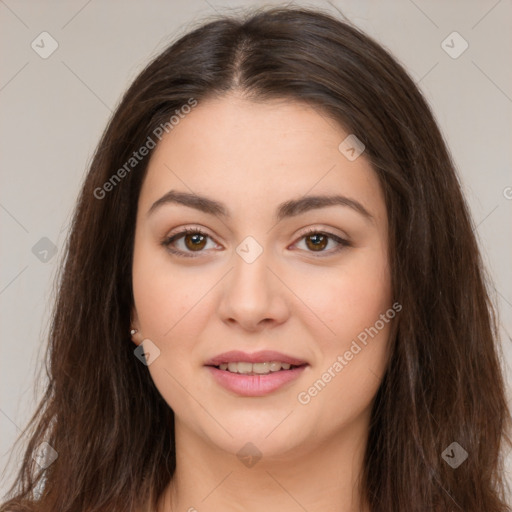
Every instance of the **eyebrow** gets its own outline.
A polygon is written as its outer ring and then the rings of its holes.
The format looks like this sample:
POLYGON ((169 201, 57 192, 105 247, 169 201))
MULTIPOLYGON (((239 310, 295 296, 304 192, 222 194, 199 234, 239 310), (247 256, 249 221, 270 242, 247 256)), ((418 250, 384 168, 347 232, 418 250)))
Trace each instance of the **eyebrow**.
MULTIPOLYGON (((374 218, 370 213, 360 202, 342 195, 314 195, 312 196, 306 196, 296 199, 289 200, 280 204, 276 211, 276 221, 278 222, 285 218, 293 217, 311 210, 332 206, 343 206, 348 207, 360 214, 368 220, 373 222, 374 218)), ((153 213, 164 205, 169 204, 178 204, 193 208, 210 215, 227 219, 231 219, 231 215, 224 204, 210 198, 192 193, 171 190, 154 202, 148 211, 147 216, 153 213)))

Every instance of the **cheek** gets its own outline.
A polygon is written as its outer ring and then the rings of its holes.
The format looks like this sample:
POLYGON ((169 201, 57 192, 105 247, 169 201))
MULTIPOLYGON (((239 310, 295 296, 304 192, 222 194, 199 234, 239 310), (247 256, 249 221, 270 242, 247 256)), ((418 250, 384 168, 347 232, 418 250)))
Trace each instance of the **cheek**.
POLYGON ((346 342, 350 345, 350 341, 366 328, 374 325, 382 313, 391 307, 392 297, 389 271, 386 260, 377 249, 354 253, 353 257, 347 258, 339 268, 322 269, 309 272, 308 278, 301 278, 297 287, 297 295, 302 298, 304 303, 310 306, 315 315, 309 323, 311 329, 316 321, 319 342, 323 338, 325 351, 331 352, 330 346, 341 350, 346 342))
POLYGON ((318 313, 324 317, 326 322, 335 334, 316 339, 322 340, 322 357, 307 382, 299 401, 308 413, 317 418, 318 424, 329 425, 334 430, 341 427, 348 421, 356 417, 370 405, 378 389, 386 367, 389 343, 388 338, 392 320, 396 315, 394 310, 389 313, 392 306, 392 297, 387 260, 379 255, 379 251, 368 251, 367 255, 361 253, 342 269, 324 290, 324 295, 320 294, 320 286, 316 289, 318 313))
POLYGON ((200 300, 211 286, 205 278, 190 268, 173 269, 166 252, 144 247, 138 247, 134 254, 133 269, 133 291, 139 324, 143 337, 152 341, 158 348, 159 354, 148 367, 152 380, 162 396, 173 410, 186 410, 190 406, 188 394, 183 392, 183 387, 188 382, 191 372, 190 362, 195 342, 204 328, 203 323, 209 318, 204 309, 207 301, 200 300))
POLYGON ((145 246, 135 252, 133 264, 133 290, 138 317, 145 337, 162 341, 173 337, 173 333, 190 324, 189 315, 194 315, 194 320, 198 320, 197 315, 202 312, 201 303, 211 285, 208 273, 202 273, 191 267, 173 268, 168 254, 164 250, 149 248, 145 246))

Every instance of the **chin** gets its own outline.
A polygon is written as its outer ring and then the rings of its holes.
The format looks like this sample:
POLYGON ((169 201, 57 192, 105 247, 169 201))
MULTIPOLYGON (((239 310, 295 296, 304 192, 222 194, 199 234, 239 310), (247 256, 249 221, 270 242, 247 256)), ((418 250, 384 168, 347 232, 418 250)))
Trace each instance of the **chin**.
POLYGON ((269 457, 282 458, 291 453, 296 455, 299 448, 310 444, 308 440, 309 436, 303 425, 290 424, 285 427, 283 422, 280 426, 279 421, 254 423, 254 417, 231 423, 224 423, 225 428, 234 436, 232 437, 217 429, 215 432, 211 431, 209 436, 209 442, 217 446, 221 449, 240 458, 246 453, 263 456, 267 461, 269 457))

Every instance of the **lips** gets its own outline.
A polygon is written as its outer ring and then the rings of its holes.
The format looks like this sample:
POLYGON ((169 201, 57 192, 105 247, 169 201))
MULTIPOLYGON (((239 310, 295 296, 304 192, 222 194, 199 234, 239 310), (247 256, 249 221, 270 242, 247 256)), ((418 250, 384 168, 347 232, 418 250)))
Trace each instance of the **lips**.
POLYGON ((307 362, 296 357, 273 351, 262 351, 251 354, 239 351, 230 351, 218 355, 208 360, 205 365, 210 374, 219 385, 236 395, 250 397, 260 397, 274 392, 300 377, 304 370, 309 366, 307 362), (237 372, 229 371, 226 366, 237 370, 237 372), (269 367, 265 371, 264 363, 269 363, 269 367), (268 373, 258 374, 267 371, 268 373), (275 371, 271 371, 274 366, 275 371), (247 371, 252 369, 257 371, 247 371))
POLYGON ((226 363, 244 362, 251 363, 262 363, 275 361, 289 364, 293 366, 300 366, 308 364, 307 362, 298 358, 274 351, 266 350, 253 353, 246 353, 242 351, 231 351, 220 354, 206 361, 205 366, 219 366, 226 363))

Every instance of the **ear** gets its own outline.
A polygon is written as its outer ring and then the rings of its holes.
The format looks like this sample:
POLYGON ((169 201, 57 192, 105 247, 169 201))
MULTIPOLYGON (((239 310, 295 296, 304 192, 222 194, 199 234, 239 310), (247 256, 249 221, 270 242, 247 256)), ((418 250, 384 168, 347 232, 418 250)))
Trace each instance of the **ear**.
POLYGON ((140 327, 137 313, 135 308, 133 305, 131 312, 130 331, 130 335, 132 342, 138 346, 142 343, 143 338, 140 331, 140 327), (132 329, 138 331, 131 335, 132 329))

